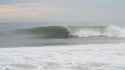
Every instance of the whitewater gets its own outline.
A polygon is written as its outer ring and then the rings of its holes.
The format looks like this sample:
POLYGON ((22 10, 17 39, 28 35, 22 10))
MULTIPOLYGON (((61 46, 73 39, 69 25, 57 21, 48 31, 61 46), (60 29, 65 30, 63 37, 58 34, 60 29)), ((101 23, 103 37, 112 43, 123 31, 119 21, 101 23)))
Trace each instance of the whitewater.
POLYGON ((124 62, 125 56, 125 51, 124 53, 125 47, 125 43, 121 43, 122 44, 100 44, 82 45, 74 45, 60 46, 56 46, 34 47, 29 47, 11 48, 0 48, 0 70, 125 70, 125 60, 124 62))
POLYGON ((125 27, 116 26, 112 25, 108 26, 85 26, 81 27, 83 26, 76 28, 74 27, 73 29, 72 27, 70 28, 71 27, 68 28, 70 32, 70 36, 71 35, 78 37, 102 37, 100 36, 109 37, 125 37, 125 27))

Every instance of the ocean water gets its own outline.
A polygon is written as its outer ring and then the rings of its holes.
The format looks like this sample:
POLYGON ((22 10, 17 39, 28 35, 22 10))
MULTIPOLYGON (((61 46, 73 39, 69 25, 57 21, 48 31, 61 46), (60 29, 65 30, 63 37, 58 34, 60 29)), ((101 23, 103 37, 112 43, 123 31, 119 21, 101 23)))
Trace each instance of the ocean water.
POLYGON ((125 41, 125 28, 123 25, 122 27, 118 26, 85 26, 63 26, 59 25, 49 26, 44 24, 44 25, 39 23, 37 24, 29 23, 25 24, 9 23, 10 24, 5 23, 4 24, 0 24, 0 47, 10 47, 31 46, 46 46, 63 45, 73 45, 96 44, 109 44, 124 43, 125 41))
POLYGON ((107 26, 95 26, 97 25, 89 26, 73 26, 56 25, 52 25, 50 26, 45 24, 37 23, 39 24, 29 23, 25 24, 9 23, 10 24, 1 23, 0 26, 0 70, 125 70, 125 61, 124 63, 125 56, 125 51, 124 53, 125 47, 125 27, 123 26, 113 26, 115 25, 107 26))

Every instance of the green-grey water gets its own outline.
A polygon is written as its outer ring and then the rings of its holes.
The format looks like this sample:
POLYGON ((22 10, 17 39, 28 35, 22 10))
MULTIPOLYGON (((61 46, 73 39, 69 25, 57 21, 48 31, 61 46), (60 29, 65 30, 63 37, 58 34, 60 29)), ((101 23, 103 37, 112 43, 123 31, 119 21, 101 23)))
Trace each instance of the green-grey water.
POLYGON ((124 43, 125 41, 125 31, 124 33, 125 28, 124 27, 112 26, 64 26, 58 25, 48 26, 39 24, 33 25, 35 24, 25 24, 21 26, 20 25, 22 24, 14 24, 10 23, 12 24, 1 24, 0 29, 0 47, 22 47, 33 46, 31 47, 40 46, 46 46, 63 45, 71 45, 88 44, 105 44, 120 43, 124 43))

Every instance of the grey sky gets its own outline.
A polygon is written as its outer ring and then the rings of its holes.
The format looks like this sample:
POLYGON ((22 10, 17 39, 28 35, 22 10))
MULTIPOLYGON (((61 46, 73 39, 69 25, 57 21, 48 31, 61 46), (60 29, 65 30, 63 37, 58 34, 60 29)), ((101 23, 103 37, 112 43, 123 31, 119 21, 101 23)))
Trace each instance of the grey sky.
POLYGON ((31 22, 52 21, 85 21, 106 22, 125 22, 125 8, 124 10, 125 4, 125 0, 0 0, 0 22, 5 22, 9 21, 18 22, 22 21, 27 22, 31 22))

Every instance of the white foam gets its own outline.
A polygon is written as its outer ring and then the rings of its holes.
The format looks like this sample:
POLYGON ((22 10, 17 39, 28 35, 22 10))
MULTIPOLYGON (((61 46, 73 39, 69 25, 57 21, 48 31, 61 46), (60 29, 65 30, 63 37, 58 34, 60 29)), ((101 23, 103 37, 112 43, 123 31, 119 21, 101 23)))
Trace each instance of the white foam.
POLYGON ((72 34, 73 36, 82 37, 88 37, 95 36, 99 36, 103 34, 101 32, 97 32, 93 30, 84 30, 80 29, 79 31, 75 32, 72 34))
POLYGON ((125 28, 118 27, 114 26, 110 26, 106 28, 104 34, 105 36, 112 37, 125 37, 125 28))
POLYGON ((95 44, 91 45, 76 45, 64 46, 40 47, 30 47, 12 48, 0 48, 0 70, 123 70, 125 69, 125 65, 124 61, 125 57, 125 51, 124 53, 125 48, 124 46, 125 44, 95 44))
MULTIPOLYGON (((114 26, 109 26, 107 27, 103 30, 101 30, 101 27, 100 29, 101 31, 99 31, 93 28, 80 28, 75 31, 76 32, 71 32, 71 35, 79 37, 90 37, 97 36, 95 37, 101 36, 114 37, 125 37, 125 28, 114 26)), ((98 27, 98 29, 99 29, 99 28, 98 27)))

